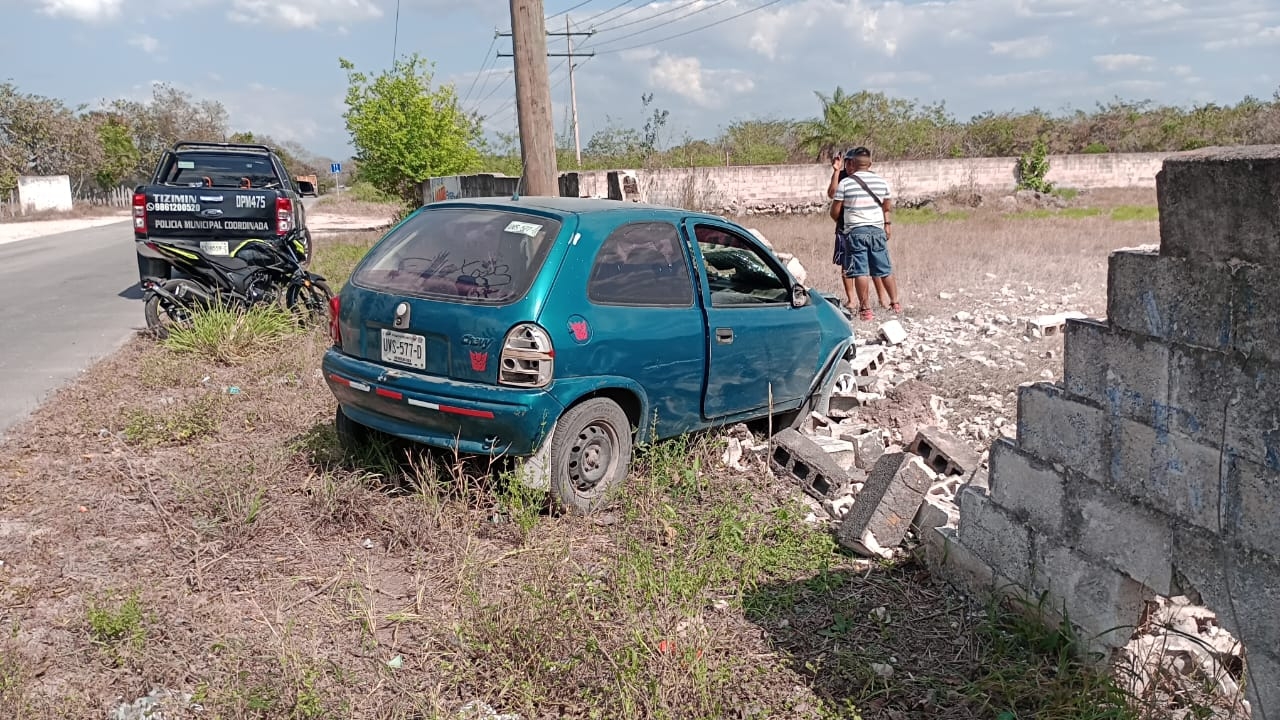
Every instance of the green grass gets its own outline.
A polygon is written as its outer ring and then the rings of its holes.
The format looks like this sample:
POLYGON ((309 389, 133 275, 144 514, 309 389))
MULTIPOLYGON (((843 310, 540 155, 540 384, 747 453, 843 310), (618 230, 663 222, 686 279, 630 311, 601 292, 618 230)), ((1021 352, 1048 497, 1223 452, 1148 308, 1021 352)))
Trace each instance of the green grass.
POLYGON ((334 293, 338 293, 345 284, 355 267, 368 251, 374 238, 365 242, 355 243, 337 243, 328 246, 319 251, 313 264, 312 270, 318 274, 326 278, 334 293))
POLYGON ((215 307, 196 314, 189 325, 174 327, 162 342, 163 347, 175 353, 204 357, 225 365, 240 365, 254 358, 287 350, 287 340, 300 333, 300 327, 292 314, 274 305, 259 304, 244 310, 215 307))
POLYGON ((1159 217, 1158 207, 1150 206, 1137 206, 1125 205, 1114 208, 1111 212, 1111 219, 1117 221, 1156 221, 1159 217))
POLYGON ((968 219, 970 215, 969 211, 953 210, 942 212, 930 207, 923 208, 898 208, 892 213, 894 221, 909 225, 917 225, 943 221, 960 221, 968 219))
POLYGON ((135 408, 125 411, 123 432, 126 441, 131 444, 146 447, 187 444, 214 434, 219 430, 224 408, 222 396, 209 391, 189 403, 181 404, 177 403, 154 410, 147 408, 135 408))
POLYGON ((1051 209, 1045 208, 1020 211, 1009 215, 1009 219, 1028 220, 1033 220, 1051 218, 1066 218, 1075 219, 1098 216, 1102 214, 1102 209, 1087 207, 1073 208, 1051 209))
POLYGON ((117 651, 128 648, 140 649, 145 642, 144 611, 136 591, 122 600, 114 601, 98 598, 90 600, 86 613, 90 638, 96 644, 117 651))
POLYGON ((1069 201, 1074 199, 1080 195, 1080 190, 1073 188, 1055 188, 1051 193, 1051 194, 1062 198, 1069 201))

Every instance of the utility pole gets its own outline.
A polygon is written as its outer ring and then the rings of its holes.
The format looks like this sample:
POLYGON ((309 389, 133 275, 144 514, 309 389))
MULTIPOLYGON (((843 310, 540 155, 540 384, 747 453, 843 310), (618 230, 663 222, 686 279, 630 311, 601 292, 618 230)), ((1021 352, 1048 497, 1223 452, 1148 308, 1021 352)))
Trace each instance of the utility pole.
POLYGON ((525 194, 536 196, 559 196, 554 133, 546 55, 546 35, 543 0, 510 0, 510 6, 517 113, 520 135, 525 194))
MULTIPOLYGON (((512 32, 497 35, 513 37, 513 54, 497 53, 497 57, 513 57, 516 78, 517 110, 527 190, 526 194, 535 195, 547 194, 558 195, 558 188, 553 124, 548 74, 546 70, 545 57, 568 57, 572 112, 572 118, 577 164, 581 168, 581 148, 577 113, 574 56, 571 38, 575 36, 590 36, 595 34, 595 30, 584 32, 572 32, 569 27, 569 18, 566 16, 566 32, 545 32, 545 20, 539 15, 537 19, 542 33, 546 36, 566 36, 568 53, 555 53, 545 52, 545 37, 541 43, 544 57, 538 65, 541 69, 541 86, 543 91, 540 97, 545 99, 545 130, 550 150, 550 183, 552 190, 546 193, 533 191, 534 183, 529 164, 528 141, 526 116, 521 104, 525 97, 521 88, 521 66, 530 64, 525 58, 535 57, 532 51, 528 54, 523 53, 519 45, 521 31, 517 30, 517 5, 537 4, 537 12, 542 13, 541 0, 511 0, 512 32)), ((575 57, 593 57, 594 53, 580 54, 575 57)))

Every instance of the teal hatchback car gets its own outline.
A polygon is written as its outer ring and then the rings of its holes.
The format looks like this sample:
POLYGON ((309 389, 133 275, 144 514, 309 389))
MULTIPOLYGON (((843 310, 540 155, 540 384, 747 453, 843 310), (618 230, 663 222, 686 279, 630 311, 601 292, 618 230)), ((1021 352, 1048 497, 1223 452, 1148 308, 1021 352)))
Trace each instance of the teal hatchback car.
POLYGON ((426 205, 392 229, 367 253, 332 304, 332 346, 323 357, 323 373, 339 404, 335 425, 342 443, 363 443, 371 430, 467 454, 516 457, 522 482, 551 492, 562 507, 582 513, 598 509, 627 476, 633 442, 653 441, 719 425, 773 417, 773 427, 793 426, 824 405, 838 376, 848 380, 853 330, 835 300, 797 284, 781 261, 750 232, 720 217, 673 208, 595 199, 527 197, 447 201, 426 205))

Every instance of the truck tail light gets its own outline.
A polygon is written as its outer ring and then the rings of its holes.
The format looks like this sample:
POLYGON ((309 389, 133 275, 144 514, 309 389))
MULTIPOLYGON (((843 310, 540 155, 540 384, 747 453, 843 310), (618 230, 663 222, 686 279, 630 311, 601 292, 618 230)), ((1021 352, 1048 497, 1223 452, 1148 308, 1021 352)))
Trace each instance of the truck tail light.
POLYGON ((530 323, 522 323, 512 328, 504 339, 499 368, 499 383, 507 385, 525 387, 543 387, 550 383, 554 372, 554 351, 551 339, 548 333, 538 325, 530 323))
POLYGON ((132 213, 134 230, 136 234, 146 234, 147 228, 146 195, 143 193, 134 193, 132 203, 132 213))
POLYGON ((335 295, 330 298, 329 305, 330 314, 329 321, 329 329, 331 338, 335 347, 341 347, 342 341, 339 319, 340 313, 341 300, 340 295, 335 295))
POLYGON ((283 236, 288 234, 294 228, 292 201, 288 198, 277 198, 275 203, 276 217, 276 232, 277 236, 283 236))

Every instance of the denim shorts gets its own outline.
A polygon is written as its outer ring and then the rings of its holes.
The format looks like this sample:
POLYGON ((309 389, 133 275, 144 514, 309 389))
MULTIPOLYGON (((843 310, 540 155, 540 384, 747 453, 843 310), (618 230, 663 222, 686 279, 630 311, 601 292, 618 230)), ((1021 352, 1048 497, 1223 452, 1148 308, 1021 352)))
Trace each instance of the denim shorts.
POLYGON ((875 226, 858 226, 848 230, 839 236, 835 258, 837 264, 841 265, 844 277, 885 277, 891 274, 892 269, 887 247, 887 235, 882 228, 875 226))

